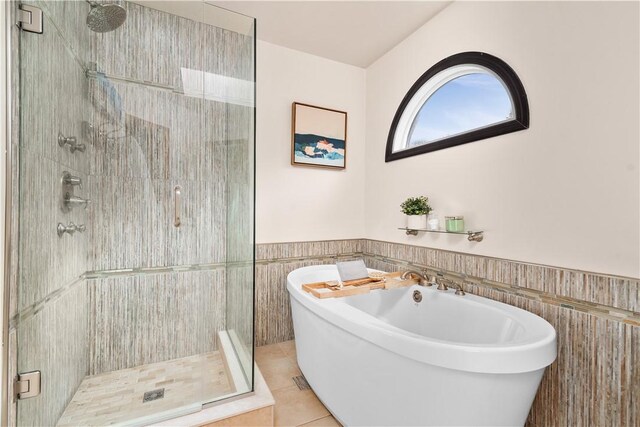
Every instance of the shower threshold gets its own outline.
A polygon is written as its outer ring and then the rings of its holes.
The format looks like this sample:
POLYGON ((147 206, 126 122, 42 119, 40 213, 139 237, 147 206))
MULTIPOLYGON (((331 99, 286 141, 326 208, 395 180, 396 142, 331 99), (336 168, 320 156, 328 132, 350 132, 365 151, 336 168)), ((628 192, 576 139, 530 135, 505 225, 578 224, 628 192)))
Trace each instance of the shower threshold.
POLYGON ((235 355, 231 355, 228 364, 226 358, 229 354, 228 346, 220 345, 216 351, 89 376, 82 381, 77 391, 58 422, 57 426, 99 426, 108 425, 131 426, 145 425, 190 414, 201 410, 203 404, 236 395, 245 391, 243 387, 239 387, 234 371, 235 355))

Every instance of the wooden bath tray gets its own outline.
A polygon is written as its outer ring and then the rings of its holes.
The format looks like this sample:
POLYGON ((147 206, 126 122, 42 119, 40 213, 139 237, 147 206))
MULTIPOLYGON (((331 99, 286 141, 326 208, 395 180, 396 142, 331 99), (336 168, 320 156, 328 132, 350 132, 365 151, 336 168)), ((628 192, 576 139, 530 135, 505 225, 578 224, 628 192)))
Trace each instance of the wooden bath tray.
POLYGON ((391 289, 405 286, 409 286, 417 283, 417 279, 408 279, 404 280, 400 279, 401 272, 395 272, 393 273, 385 273, 380 275, 367 278, 343 282, 343 288, 338 288, 338 281, 328 281, 303 284, 302 289, 320 299, 343 297, 369 293, 371 290, 382 289, 391 289))

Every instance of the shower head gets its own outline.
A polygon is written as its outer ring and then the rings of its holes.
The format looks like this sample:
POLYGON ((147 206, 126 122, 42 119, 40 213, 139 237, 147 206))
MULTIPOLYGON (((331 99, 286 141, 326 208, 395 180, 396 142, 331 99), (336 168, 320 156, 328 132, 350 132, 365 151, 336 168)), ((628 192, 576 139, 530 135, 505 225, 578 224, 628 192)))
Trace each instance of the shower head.
POLYGON ((123 6, 121 0, 111 1, 99 4, 92 1, 88 1, 91 7, 91 8, 86 21, 87 25, 92 31, 100 33, 108 32, 114 30, 122 25, 126 19, 127 12, 123 6))

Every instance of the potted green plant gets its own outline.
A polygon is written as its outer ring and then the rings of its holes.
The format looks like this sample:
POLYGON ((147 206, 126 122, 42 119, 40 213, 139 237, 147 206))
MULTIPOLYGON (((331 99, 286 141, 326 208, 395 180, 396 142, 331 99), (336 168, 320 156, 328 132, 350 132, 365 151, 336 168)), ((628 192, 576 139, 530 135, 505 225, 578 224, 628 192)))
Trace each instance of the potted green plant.
POLYGON ((431 206, 428 203, 428 198, 424 196, 417 197, 408 197, 401 205, 401 210, 407 217, 406 226, 409 229, 427 229, 427 216, 432 210, 431 206))

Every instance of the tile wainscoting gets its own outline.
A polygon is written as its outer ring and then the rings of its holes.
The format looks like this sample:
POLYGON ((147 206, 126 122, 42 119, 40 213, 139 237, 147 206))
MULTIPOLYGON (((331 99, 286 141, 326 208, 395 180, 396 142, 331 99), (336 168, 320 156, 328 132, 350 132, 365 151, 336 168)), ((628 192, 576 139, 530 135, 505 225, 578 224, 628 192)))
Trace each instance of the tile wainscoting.
POLYGON ((255 292, 255 345, 260 346, 293 340, 293 329, 289 299, 286 287, 286 277, 289 272, 301 267, 322 264, 332 264, 339 260, 346 260, 362 257, 363 239, 347 240, 264 244, 256 244, 255 292))
POLYGON ((465 282, 466 291, 525 309, 543 317, 555 327, 558 334, 558 358, 546 371, 528 420, 530 426, 609 425, 628 426, 640 424, 640 280, 453 252, 409 245, 363 239, 265 244, 257 245, 256 270, 256 346, 265 345, 294 339, 286 280, 288 272, 303 266, 334 263, 343 259, 363 258, 369 267, 389 271, 412 269, 428 269, 441 272, 451 279, 465 282))

